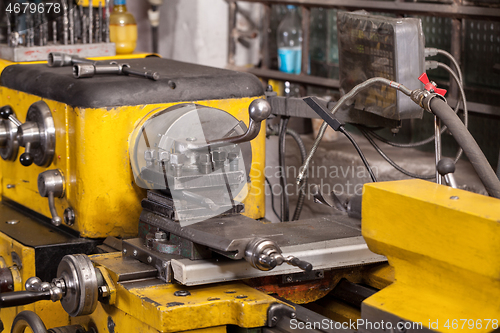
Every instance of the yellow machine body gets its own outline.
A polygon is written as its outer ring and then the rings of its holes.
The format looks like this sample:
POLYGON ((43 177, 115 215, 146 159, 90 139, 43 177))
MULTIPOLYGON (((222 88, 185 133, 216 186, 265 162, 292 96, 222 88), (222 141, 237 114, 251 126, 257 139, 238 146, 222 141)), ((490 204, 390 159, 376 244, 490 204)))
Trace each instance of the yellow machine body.
MULTIPOLYGON (((86 108, 76 107, 44 98, 52 113, 56 130, 56 144, 53 162, 46 168, 33 165, 24 168, 18 161, 0 161, 2 180, 2 197, 26 207, 47 217, 51 217, 47 198, 38 195, 37 178, 40 173, 48 169, 59 169, 65 177, 65 193, 63 198, 56 198, 56 208, 61 217, 67 207, 73 208, 76 217, 75 223, 71 228, 79 232, 80 236, 90 238, 104 238, 109 236, 126 237, 137 235, 137 225, 141 209, 140 203, 146 192, 135 184, 129 160, 129 138, 137 123, 144 117, 179 103, 161 103, 141 105, 95 108, 86 108)), ((264 177, 265 155, 265 125, 259 135, 251 142, 252 150, 252 165, 247 197, 243 202, 246 208, 243 214, 256 219, 264 217, 265 211, 264 177)), ((186 101, 223 110, 249 125, 248 106, 253 100, 262 96, 252 97, 186 101)), ((42 99, 38 96, 0 86, 0 100, 2 105, 10 105, 21 122, 25 121, 27 111, 30 105, 42 99)), ((18 156, 25 149, 20 147, 18 156)), ((72 68, 66 68, 70 73, 72 68)))
POLYGON ((500 200, 493 198, 420 180, 401 181, 367 184, 363 195, 362 232, 369 247, 373 252, 385 255, 395 270, 395 282, 364 301, 362 311, 369 309, 396 316, 406 321, 422 323, 422 327, 439 332, 457 331, 478 332, 490 332, 499 328, 500 310, 500 217, 500 200))

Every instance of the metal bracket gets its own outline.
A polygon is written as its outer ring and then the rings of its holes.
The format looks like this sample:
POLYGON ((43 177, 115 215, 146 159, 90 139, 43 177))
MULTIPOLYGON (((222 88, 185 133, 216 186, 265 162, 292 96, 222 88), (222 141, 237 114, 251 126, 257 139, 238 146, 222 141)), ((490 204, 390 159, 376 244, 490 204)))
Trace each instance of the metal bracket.
POLYGON ((280 303, 273 303, 268 309, 267 326, 272 327, 276 326, 277 323, 285 316, 292 319, 296 317, 296 313, 294 308, 290 306, 280 303))

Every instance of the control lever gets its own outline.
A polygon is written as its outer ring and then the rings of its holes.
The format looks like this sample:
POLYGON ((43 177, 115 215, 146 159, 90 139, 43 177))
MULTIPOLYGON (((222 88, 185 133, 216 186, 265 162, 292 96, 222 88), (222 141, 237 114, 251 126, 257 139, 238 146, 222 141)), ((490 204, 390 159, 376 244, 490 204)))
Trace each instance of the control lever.
POLYGON ((134 75, 139 76, 150 79, 155 81, 159 80, 160 76, 158 72, 148 71, 142 71, 131 69, 129 64, 119 64, 115 61, 113 61, 108 64, 82 63, 74 64, 73 69, 73 76, 76 78, 89 78, 99 74, 106 74, 129 75, 134 75))
POLYGON ((25 284, 26 291, 0 293, 0 308, 12 307, 29 304, 42 300, 61 301, 62 306, 70 316, 74 316, 87 315, 93 313, 97 305, 99 297, 108 297, 103 295, 99 296, 99 289, 101 289, 106 285, 99 270, 94 268, 93 264, 87 256, 82 254, 66 255, 61 261, 58 266, 57 273, 58 278, 53 279, 51 283, 47 282, 43 282, 37 277, 30 277, 25 284))
POLYGON ((281 250, 275 242, 271 240, 263 238, 256 238, 249 242, 245 250, 245 254, 244 258, 255 268, 265 271, 271 270, 285 262, 293 266, 295 266, 307 272, 311 271, 313 267, 311 263, 301 260, 297 257, 291 256, 284 257, 281 250))
POLYGON ((54 198, 59 197, 60 198, 64 196, 64 177, 59 170, 48 170, 39 174, 37 182, 38 186, 38 191, 42 197, 48 197, 49 203, 49 207, 52 217, 52 223, 56 226, 60 226, 63 220, 58 215, 57 211, 55 207, 55 203, 54 198))
POLYGON ((455 165, 454 161, 450 158, 445 157, 440 160, 437 165, 437 170, 441 176, 443 176, 447 185, 453 188, 457 188, 457 184, 453 174, 455 171, 455 165))
POLYGON ((200 144, 190 143, 186 148, 193 150, 203 150, 209 148, 214 149, 220 147, 246 142, 253 140, 260 132, 262 121, 266 120, 271 114, 271 106, 265 99, 257 99, 252 101, 249 107, 249 114, 250 120, 248 128, 244 134, 237 136, 225 136, 220 139, 209 141, 205 144, 200 144))
POLYGON ((6 120, 9 120, 17 127, 21 126, 22 124, 15 116, 12 107, 9 105, 7 105, 0 108, 0 117, 6 120))

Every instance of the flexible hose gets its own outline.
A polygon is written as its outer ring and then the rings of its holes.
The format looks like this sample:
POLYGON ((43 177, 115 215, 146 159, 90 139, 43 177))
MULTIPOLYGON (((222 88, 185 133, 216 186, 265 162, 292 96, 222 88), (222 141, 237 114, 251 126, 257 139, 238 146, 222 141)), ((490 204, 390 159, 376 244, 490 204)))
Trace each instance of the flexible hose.
POLYGON ((286 190, 287 180, 285 166, 286 165, 285 158, 285 153, 286 143, 285 139, 287 126, 289 121, 289 117, 282 117, 280 121, 279 138, 279 157, 280 177, 280 181, 282 189, 281 202, 281 222, 289 221, 289 199, 286 190))
MULTIPOLYGON (((379 77, 375 77, 367 80, 357 85, 346 94, 340 98, 331 111, 331 114, 334 115, 340 108, 344 103, 352 98, 356 95, 361 91, 373 85, 378 83, 383 84, 396 89, 404 93, 405 95, 410 96, 411 90, 400 84, 396 82, 383 78, 379 77)), ((327 122, 323 122, 312 148, 307 157, 305 161, 297 178, 297 184, 301 184, 304 178, 306 170, 308 169, 311 160, 317 149, 326 130, 328 126, 327 122)))
POLYGON ((363 128, 362 127, 358 127, 358 128, 361 132, 380 155, 392 166, 397 170, 406 175, 413 178, 424 179, 428 180, 433 179, 436 177, 434 174, 430 175, 419 175, 406 170, 395 163, 392 159, 388 157, 370 136, 368 132, 363 128))
MULTIPOLYGON (((455 81, 458 85, 461 96, 461 98, 457 103, 455 109, 455 113, 458 113, 461 100, 463 105, 464 115, 464 122, 466 127, 468 127, 468 111, 465 94, 462 84, 461 79, 457 76, 453 70, 444 64, 440 63, 437 63, 439 68, 440 67, 448 71, 450 75, 455 81)), ((406 143, 400 143, 392 142, 382 137, 373 131, 368 131, 371 135, 380 141, 389 145, 401 148, 414 148, 430 143, 434 141, 435 137, 434 135, 426 139, 417 142, 405 144, 406 143)), ((460 149, 455 159, 455 164, 461 156, 462 153, 460 149)), ((447 126, 443 126, 441 130, 441 135, 447 130, 447 126)))
POLYGON ((459 118, 453 111, 450 106, 440 99, 438 98, 432 98, 430 101, 430 108, 435 115, 448 127, 455 139, 463 150, 474 168, 490 196, 497 198, 500 198, 500 181, 491 167, 482 151, 470 133, 459 118))
MULTIPOLYGON (((293 214, 292 221, 299 220, 300 216, 305 200, 306 194, 303 188, 307 188, 307 172, 302 185, 300 188, 300 192, 297 201, 297 205, 293 214)), ((299 134, 295 131, 287 128, 286 134, 291 136, 297 144, 301 157, 301 163, 303 164, 306 158, 307 153, 305 145, 302 139, 299 134)), ((270 135, 274 135, 278 136, 279 132, 269 126, 267 134, 270 135)), ((281 219, 275 210, 276 217, 277 215, 281 219)))
POLYGON ((23 333, 28 326, 34 333, 47 333, 47 330, 43 322, 37 314, 29 310, 25 310, 17 314, 13 322, 12 326, 11 333, 23 333))
POLYGON ((368 171, 373 182, 377 182, 377 180, 366 158, 362 152, 359 146, 355 141, 353 137, 347 132, 343 126, 341 126, 339 130, 341 132, 348 138, 355 148, 363 162, 365 166, 368 171))

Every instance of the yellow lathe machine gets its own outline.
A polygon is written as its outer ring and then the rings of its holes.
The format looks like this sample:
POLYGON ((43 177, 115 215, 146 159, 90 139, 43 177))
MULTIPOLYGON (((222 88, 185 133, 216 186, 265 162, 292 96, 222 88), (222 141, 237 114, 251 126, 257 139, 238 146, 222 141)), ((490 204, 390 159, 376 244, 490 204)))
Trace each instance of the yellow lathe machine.
MULTIPOLYGON (((496 184, 484 182, 492 198, 420 179, 365 184, 362 199, 361 223, 349 212, 337 212, 327 217, 278 223, 264 221, 265 120, 279 108, 279 102, 254 75, 184 63, 145 55, 84 59, 53 53, 48 63, 14 63, 1 59, 0 114, 0 194, 0 317, 4 331, 21 332, 28 327, 34 332, 195 332, 279 333, 284 332, 461 332, 464 319, 475 322, 470 332, 491 332, 498 329, 500 314, 500 204, 496 184), (135 74, 132 69, 140 69, 145 77, 99 73, 135 74)), ((411 90, 388 79, 386 84, 411 97, 420 112, 437 110, 445 104, 439 95, 418 85, 411 90)), ((326 113, 323 104, 308 98, 301 107, 314 109, 331 126, 342 131, 342 125, 326 113)))

